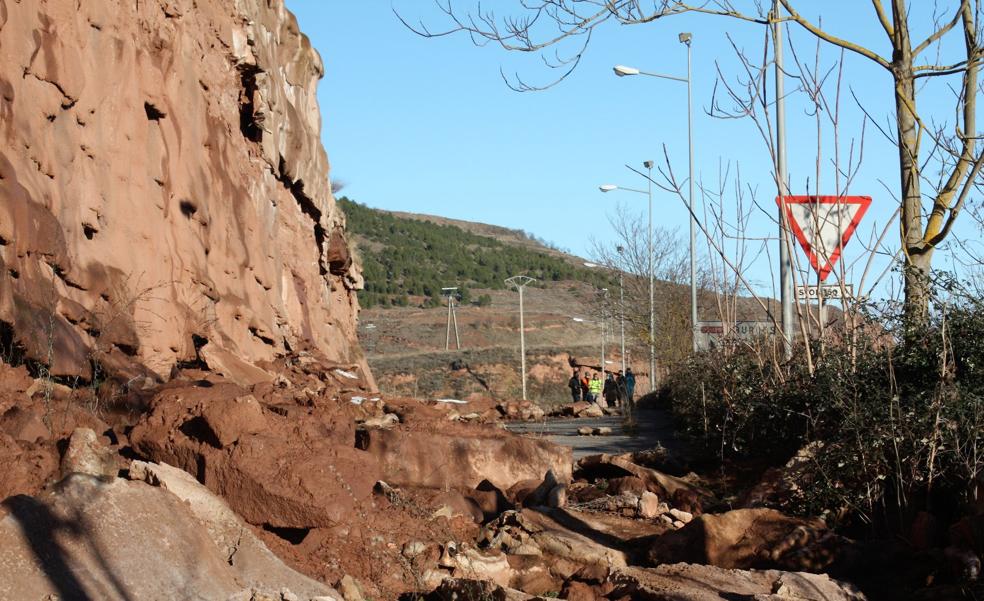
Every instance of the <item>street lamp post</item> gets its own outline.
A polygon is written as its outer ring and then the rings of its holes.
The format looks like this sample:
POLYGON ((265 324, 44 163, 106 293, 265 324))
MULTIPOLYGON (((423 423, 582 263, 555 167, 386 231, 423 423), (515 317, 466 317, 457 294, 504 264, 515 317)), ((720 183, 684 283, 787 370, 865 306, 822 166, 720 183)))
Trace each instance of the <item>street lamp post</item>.
MULTIPOLYGON (((694 210, 694 159, 692 93, 692 52, 691 47, 692 33, 679 33, 679 41, 687 46, 688 60, 688 72, 685 78, 643 71, 636 68, 618 65, 612 68, 618 77, 637 75, 644 75, 686 83, 688 91, 688 118, 689 186, 688 209, 691 213, 690 226, 690 255, 692 350, 697 351, 697 323, 696 260, 695 250, 696 242, 696 220, 694 210)), ((650 168, 649 179, 651 188, 651 165, 646 166, 650 168)))
POLYGON ((599 187, 603 193, 619 190, 648 195, 648 230, 647 234, 648 246, 647 268, 649 281, 649 356, 650 392, 655 391, 655 353, 654 332, 655 328, 654 307, 654 279, 653 256, 653 238, 652 189, 652 169, 654 165, 652 160, 643 162, 648 171, 648 184, 647 191, 610 184, 606 184, 599 187))
POLYGON ((604 319, 592 320, 573 316, 572 321, 580 323, 591 323, 593 322, 598 324, 600 328, 601 338, 601 344, 600 348, 601 352, 600 357, 600 368, 602 380, 604 380, 605 373, 605 324, 604 319))
MULTIPOLYGON (((619 272, 619 309, 620 331, 621 353, 621 370, 624 377, 627 368, 626 359, 625 339, 624 318, 624 286, 623 279, 624 271, 620 267, 619 272)), ((624 247, 617 245, 617 251, 621 257, 624 252, 624 247)))
POLYGON ((522 399, 527 401, 527 383, 526 374, 525 341, 524 315, 523 306, 523 295, 525 286, 537 280, 527 276, 520 275, 511 277, 506 279, 505 283, 514 287, 518 290, 519 294, 520 322, 521 360, 522 399))
MULTIPOLYGON (((619 308, 620 330, 621 362, 623 375, 625 373, 627 365, 626 360, 625 335, 624 322, 624 292, 623 277, 624 271, 619 268, 619 281, 620 301, 619 308)), ((584 267, 593 268, 599 267, 598 264, 591 262, 583 262, 584 267)), ((617 249, 620 255, 624 252, 624 248, 618 245, 617 249)), ((607 292, 607 289, 601 289, 603 290, 607 292)))

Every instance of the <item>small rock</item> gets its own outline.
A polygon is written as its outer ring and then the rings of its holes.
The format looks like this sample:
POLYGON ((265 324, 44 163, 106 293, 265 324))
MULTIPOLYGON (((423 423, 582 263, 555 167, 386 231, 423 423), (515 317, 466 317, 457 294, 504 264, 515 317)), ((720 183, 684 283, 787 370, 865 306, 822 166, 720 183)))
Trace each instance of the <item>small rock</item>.
POLYGON ((594 429, 590 427, 581 427, 577 429, 577 434, 583 436, 590 436, 594 434, 594 429))
POLYGON ((673 526, 674 520, 668 514, 664 513, 659 516, 661 521, 663 521, 666 525, 671 526, 673 526))
POLYGON ((61 463, 61 472, 63 476, 73 473, 80 473, 94 476, 111 478, 118 475, 119 469, 114 452, 100 443, 95 432, 88 428, 76 428, 69 439, 69 444, 61 463))
POLYGON ((363 425, 365 428, 374 429, 387 429, 400 422, 399 417, 395 414, 391 413, 387 413, 380 417, 374 417, 366 419, 363 425))
POLYGON ((673 527, 679 529, 684 527, 686 525, 681 521, 677 520, 673 520, 673 527))
POLYGON ((595 404, 591 404, 585 409, 578 413, 578 417, 585 418, 591 417, 596 418, 601 417, 605 414, 602 408, 595 404))
POLYGON ((364 601, 364 597, 361 588, 357 580, 346 574, 338 583, 336 587, 343 597, 345 601, 364 601))
POLYGON ((288 589, 284 588, 280 592, 281 601, 300 601, 300 598, 298 596, 288 589))
POLYGON ((600 584, 606 581, 610 574, 610 569, 606 565, 599 563, 587 564, 577 572, 577 579, 581 581, 593 584, 600 584))
POLYGON ((451 574, 448 571, 436 569, 427 569, 421 576, 420 583, 425 590, 438 588, 444 580, 451 578, 451 574))
POLYGON ((401 552, 404 557, 409 559, 420 555, 426 551, 427 545, 420 541, 412 541, 405 544, 401 552))
POLYGON ((547 498, 547 506, 551 508, 561 508, 567 506, 567 486, 560 484, 551 489, 547 498))
POLYGON ((676 520, 681 522, 685 524, 690 523, 693 519, 693 514, 674 508, 669 510, 669 514, 676 520))
POLYGON ((449 541, 442 549, 442 553, 438 561, 438 567, 450 569, 456 568, 457 564, 454 559, 457 554, 457 548, 454 542, 449 541))
POLYGON ((511 550, 510 554, 514 555, 531 556, 542 556, 542 550, 534 544, 526 542, 517 546, 511 550))
POLYGON ((593 434, 601 436, 606 435, 610 435, 613 433, 613 429, 610 427, 598 427, 594 429, 593 434))
POLYGON ((659 500, 657 495, 649 491, 644 491, 639 499, 638 508, 638 515, 643 518, 650 519, 654 518, 659 515, 659 500))

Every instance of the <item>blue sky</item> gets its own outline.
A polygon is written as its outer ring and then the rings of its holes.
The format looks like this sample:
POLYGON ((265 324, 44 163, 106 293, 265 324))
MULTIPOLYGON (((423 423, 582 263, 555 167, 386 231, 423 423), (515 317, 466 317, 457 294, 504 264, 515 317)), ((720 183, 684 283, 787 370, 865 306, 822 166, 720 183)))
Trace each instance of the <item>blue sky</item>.
MULTIPOLYGON (((645 180, 625 168, 651 158, 662 162, 664 143, 676 173, 685 178, 687 166, 686 85, 645 77, 615 78, 611 67, 617 63, 674 75, 686 74, 686 48, 677 41, 678 31, 693 32, 695 139, 697 179, 713 185, 724 165, 740 172, 761 205, 772 209, 775 194, 767 148, 749 119, 723 120, 706 115, 716 94, 722 98, 718 69, 732 81, 741 69, 730 43, 756 56, 762 56, 763 27, 715 17, 677 16, 646 25, 622 26, 611 22, 598 29, 579 68, 566 80, 544 92, 516 93, 503 84, 500 69, 535 83, 548 82, 557 74, 544 69, 538 56, 506 52, 496 46, 476 47, 463 34, 427 40, 404 28, 392 10, 441 30, 446 22, 427 0, 286 0, 323 58, 326 71, 319 93, 323 119, 323 139, 332 166, 331 177, 346 182, 343 194, 372 207, 432 214, 523 229, 583 256, 590 255, 590 240, 613 240, 609 219, 620 202, 644 211, 646 197, 628 193, 599 193, 598 186, 606 182, 645 188, 645 180)), ((844 66, 840 144, 844 161, 853 138, 857 156, 862 116, 851 91, 883 128, 890 124, 892 105, 890 76, 864 59, 848 54, 844 66)), ((888 192, 898 190, 897 151, 870 121, 865 128, 863 164, 849 192, 875 197, 858 235, 881 229, 898 205, 888 192)), ((789 155, 792 193, 815 192, 817 124, 798 94, 788 103, 789 155)), ((889 48, 868 4, 849 0, 804 3, 815 18, 822 4, 823 25, 841 36, 868 43, 885 55, 889 48)), ((667 192, 655 193, 656 225, 686 232, 688 213, 679 199, 667 192)), ((833 193, 832 140, 830 124, 824 124, 821 194, 833 193)), ((951 118, 952 106, 945 103, 946 86, 933 82, 924 94, 938 121, 951 118)), ((762 258, 747 267, 749 277, 764 293, 772 293, 771 268, 762 258)), ((791 30, 799 58, 812 64, 816 57, 816 41, 800 29, 791 30)), ((756 210, 744 233, 751 237, 774 236, 775 225, 756 210)), ((844 253, 847 263, 862 258, 849 281, 860 279, 864 250, 855 240, 844 253)), ((839 56, 839 50, 823 45, 820 60, 827 70, 839 56)), ((899 247, 894 228, 887 239, 891 252, 899 247)), ((493 4, 502 11, 519 3, 504 0, 493 4)), ((459 0, 454 4, 465 10, 475 2, 459 0)), ((880 259, 868 282, 887 264, 880 259)), ((787 69, 796 70, 792 55, 787 52, 787 69)), ((968 225, 957 233, 977 237, 968 225)), ((796 88, 796 80, 787 78, 787 91, 796 88)), ((732 209, 736 202, 732 193, 725 201, 732 209)), ((936 264, 949 265, 941 252, 936 264)))

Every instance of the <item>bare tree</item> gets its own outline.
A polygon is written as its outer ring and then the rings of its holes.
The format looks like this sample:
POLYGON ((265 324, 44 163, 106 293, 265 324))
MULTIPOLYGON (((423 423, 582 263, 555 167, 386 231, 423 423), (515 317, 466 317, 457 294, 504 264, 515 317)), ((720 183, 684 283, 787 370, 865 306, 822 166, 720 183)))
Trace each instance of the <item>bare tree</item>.
POLYGON ((904 284, 906 317, 910 324, 924 323, 928 315, 929 299, 928 283, 934 251, 949 235, 968 198, 984 163, 984 154, 977 149, 976 102, 981 89, 978 78, 982 57, 981 0, 935 0, 931 19, 910 18, 911 0, 870 0, 872 26, 882 30, 890 43, 892 54, 884 56, 858 42, 838 37, 801 13, 798 8, 808 3, 795 0, 774 0, 774 7, 785 9, 768 11, 765 0, 705 0, 693 3, 681 0, 654 0, 644 3, 637 0, 519 0, 511 13, 502 16, 477 4, 475 11, 458 11, 449 0, 434 0, 449 24, 437 31, 421 23, 413 26, 401 15, 402 22, 420 35, 432 37, 463 33, 480 45, 495 43, 510 51, 541 53, 547 65, 560 70, 560 77, 546 86, 529 85, 520 78, 504 78, 511 87, 522 91, 540 89, 559 82, 575 69, 589 45, 595 29, 608 23, 627 25, 643 24, 683 13, 713 14, 767 27, 777 21, 796 25, 820 40, 867 59, 888 73, 895 105, 894 131, 882 131, 897 146, 900 175, 897 198, 900 204, 900 244, 905 265, 904 284), (953 83, 953 122, 947 123, 920 113, 918 80, 926 78, 946 78, 953 83), (962 40, 960 54, 953 62, 943 61, 941 52, 931 53, 949 36, 962 40), (569 53, 561 54, 567 43, 574 43, 569 53))
MULTIPOLYGON (((618 319, 624 319, 628 343, 634 347, 645 348, 649 343, 649 264, 647 256, 649 250, 646 222, 620 204, 609 220, 615 235, 614 242, 592 241, 591 255, 594 261, 610 270, 614 280, 620 280, 624 291, 624 304, 617 291, 605 298, 605 307, 598 307, 599 311, 618 319)), ((673 363, 687 356, 691 347, 691 329, 689 303, 689 258, 686 244, 677 231, 656 227, 653 233, 653 258, 655 322, 653 337, 658 360, 673 363)))

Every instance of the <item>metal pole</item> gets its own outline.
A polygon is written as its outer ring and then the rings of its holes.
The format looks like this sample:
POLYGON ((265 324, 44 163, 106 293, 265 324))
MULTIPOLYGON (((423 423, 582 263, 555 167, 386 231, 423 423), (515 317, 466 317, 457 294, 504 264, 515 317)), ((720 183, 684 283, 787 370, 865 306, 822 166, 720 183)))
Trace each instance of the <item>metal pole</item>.
POLYGON ((452 303, 451 314, 454 331, 455 335, 456 343, 456 349, 461 350, 459 331, 457 324, 456 317, 456 313, 453 306, 453 296, 452 298, 452 303))
POLYGON ((446 339, 446 343, 445 350, 449 350, 450 333, 451 329, 452 315, 452 309, 453 299, 450 294, 448 297, 448 314, 447 318, 446 339))
POLYGON ((624 318, 624 297, 623 274, 620 270, 619 276, 620 296, 620 328, 621 350, 621 359, 623 378, 626 371, 626 358, 625 341, 624 318))
POLYGON ((648 264, 649 286, 649 345, 650 357, 649 368, 650 392, 654 392, 656 376, 655 371, 655 363, 654 322, 654 281, 653 258, 652 181, 652 173, 653 161, 647 161, 643 164, 648 168, 647 184, 648 204, 648 264))
POLYGON ((514 287, 519 291, 520 325, 521 359, 522 395, 523 400, 527 400, 527 383, 526 370, 525 347, 524 301, 524 287, 536 279, 526 276, 513 276, 505 280, 506 284, 514 287))
POLYGON ((600 363, 600 367, 601 377, 604 381, 605 373, 605 365, 604 358, 605 354, 604 350, 605 344, 605 324, 604 315, 602 315, 599 321, 601 337, 600 350, 601 348, 600 363))
POLYGON ((521 353, 522 390, 522 400, 527 400, 527 386, 526 371, 525 348, 525 336, 524 317, 523 300, 524 286, 519 286, 520 316, 521 353))
POLYGON ((687 91, 688 97, 688 136, 689 158, 689 208, 691 213, 690 226, 690 269, 691 315, 691 325, 692 351, 697 352, 697 338, 696 334, 698 318, 696 270, 696 225, 694 209, 694 158, 693 125, 692 80, 692 53, 690 37, 686 42, 688 58, 687 91))
MULTIPOLYGON (((783 52, 780 16, 780 0, 774 0, 773 15, 773 33, 775 49, 776 126, 777 146, 776 174, 780 198, 788 194, 786 155, 783 52)), ((782 326, 784 342, 784 354, 787 359, 791 358, 792 352, 793 323, 792 288, 792 269, 790 261, 788 245, 788 223, 781 202, 779 208, 779 220, 780 234, 779 238, 780 286, 780 294, 782 317, 782 326)))

